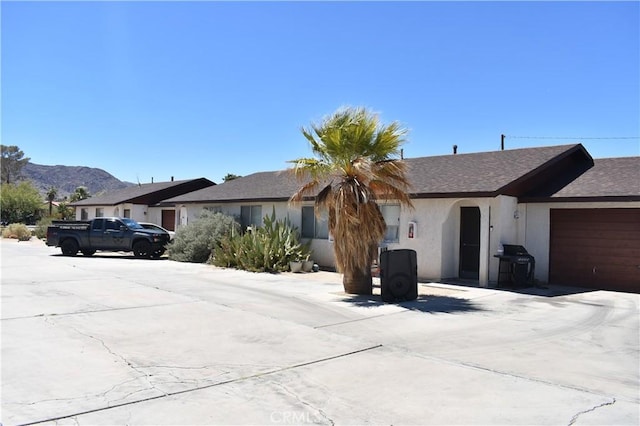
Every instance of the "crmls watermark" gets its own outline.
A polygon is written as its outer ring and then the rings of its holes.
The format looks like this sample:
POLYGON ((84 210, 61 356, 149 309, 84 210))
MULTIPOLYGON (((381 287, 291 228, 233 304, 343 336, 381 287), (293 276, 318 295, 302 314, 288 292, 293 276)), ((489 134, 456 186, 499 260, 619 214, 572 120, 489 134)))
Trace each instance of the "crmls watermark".
POLYGON ((311 414, 309 412, 301 411, 277 411, 271 413, 270 418, 271 423, 278 424, 312 424, 313 422, 311 414))

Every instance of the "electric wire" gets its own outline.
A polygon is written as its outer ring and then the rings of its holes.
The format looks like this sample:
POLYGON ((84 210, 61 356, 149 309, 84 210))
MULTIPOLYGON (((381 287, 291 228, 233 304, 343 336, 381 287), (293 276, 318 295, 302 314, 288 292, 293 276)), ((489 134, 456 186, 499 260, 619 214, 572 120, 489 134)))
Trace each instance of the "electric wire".
POLYGON ((508 135, 504 135, 505 138, 518 139, 551 139, 582 140, 627 140, 640 139, 640 136, 611 137, 564 137, 542 136, 522 136, 508 135))

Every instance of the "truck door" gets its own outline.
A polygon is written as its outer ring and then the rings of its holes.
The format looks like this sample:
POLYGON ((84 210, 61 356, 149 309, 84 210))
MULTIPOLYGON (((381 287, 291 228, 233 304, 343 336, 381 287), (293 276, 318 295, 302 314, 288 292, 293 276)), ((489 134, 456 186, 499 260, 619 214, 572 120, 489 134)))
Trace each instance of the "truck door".
POLYGON ((98 249, 106 248, 104 241, 103 232, 104 225, 105 219, 94 219, 91 225, 89 237, 89 243, 91 248, 98 249))
POLYGON ((126 229, 123 223, 116 219, 105 219, 104 242, 112 249, 117 249, 128 250, 128 242, 125 236, 125 231, 122 229, 126 229))

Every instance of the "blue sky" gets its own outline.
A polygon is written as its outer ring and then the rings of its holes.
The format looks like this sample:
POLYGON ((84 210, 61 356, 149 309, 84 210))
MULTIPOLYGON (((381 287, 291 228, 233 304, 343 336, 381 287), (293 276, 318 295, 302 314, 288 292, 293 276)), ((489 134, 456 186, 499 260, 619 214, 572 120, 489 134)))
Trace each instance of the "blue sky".
POLYGON ((288 168, 287 160, 310 155, 310 149, 299 130, 345 105, 364 106, 380 114, 382 122, 398 121, 410 130, 404 150, 407 157, 449 154, 456 143, 459 153, 500 150, 500 134, 506 134, 506 149, 582 142, 595 158, 640 155, 640 17, 639 2, 131 2, 1 2, 2 144, 19 146, 35 164, 98 167, 125 181, 143 182, 206 177, 218 183, 227 173, 242 174, 288 168))

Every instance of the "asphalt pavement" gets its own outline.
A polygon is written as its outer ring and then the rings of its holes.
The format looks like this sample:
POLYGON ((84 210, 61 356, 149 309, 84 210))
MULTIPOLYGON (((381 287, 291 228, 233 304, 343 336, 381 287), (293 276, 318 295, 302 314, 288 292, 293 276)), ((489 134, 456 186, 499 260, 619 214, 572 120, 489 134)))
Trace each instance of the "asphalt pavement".
POLYGON ((20 242, 2 239, 1 244, 1 420, 3 425, 45 424, 50 425, 280 425, 285 424, 380 425, 640 425, 640 295, 555 287, 520 292, 420 282, 417 301, 398 304, 383 304, 378 292, 369 298, 344 295, 339 274, 324 272, 301 274, 259 274, 170 261, 136 259, 125 253, 100 253, 92 257, 64 257, 40 241, 20 242))

